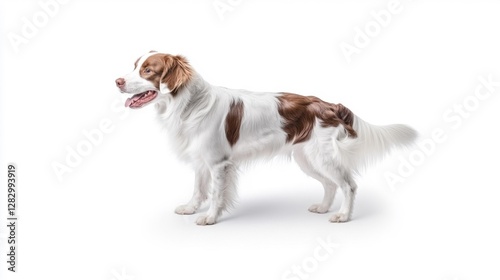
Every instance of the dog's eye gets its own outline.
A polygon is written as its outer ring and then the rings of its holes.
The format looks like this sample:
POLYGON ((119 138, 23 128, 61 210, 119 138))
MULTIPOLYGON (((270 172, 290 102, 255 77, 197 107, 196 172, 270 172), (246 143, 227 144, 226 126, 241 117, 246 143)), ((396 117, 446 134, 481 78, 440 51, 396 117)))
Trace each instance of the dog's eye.
POLYGON ((151 71, 151 69, 147 68, 145 68, 144 72, 146 73, 150 73, 151 71))

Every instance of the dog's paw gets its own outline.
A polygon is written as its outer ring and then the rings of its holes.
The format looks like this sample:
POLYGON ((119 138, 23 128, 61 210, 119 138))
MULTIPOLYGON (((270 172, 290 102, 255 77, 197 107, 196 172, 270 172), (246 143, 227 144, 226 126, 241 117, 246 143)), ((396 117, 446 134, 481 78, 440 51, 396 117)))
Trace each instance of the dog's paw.
POLYGON ((329 209, 328 208, 323 206, 320 204, 312 204, 308 209, 308 211, 315 213, 323 214, 324 213, 328 212, 329 209))
POLYGON ((216 218, 212 216, 206 215, 202 215, 197 218, 196 223, 198 225, 212 225, 216 223, 216 218))
POLYGON ((329 220, 330 222, 335 223, 347 222, 349 219, 348 215, 347 214, 339 213, 335 213, 329 220))
POLYGON ((195 207, 188 205, 180 205, 175 209, 175 213, 181 215, 190 215, 195 213, 196 211, 195 207))

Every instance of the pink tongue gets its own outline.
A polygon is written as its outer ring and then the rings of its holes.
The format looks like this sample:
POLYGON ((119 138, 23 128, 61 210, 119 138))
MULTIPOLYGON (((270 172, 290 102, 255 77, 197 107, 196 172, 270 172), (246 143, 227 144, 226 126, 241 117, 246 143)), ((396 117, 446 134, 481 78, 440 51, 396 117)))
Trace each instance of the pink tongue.
POLYGON ((129 107, 132 103, 138 100, 144 95, 146 94, 138 94, 131 97, 132 98, 127 98, 126 102, 125 103, 125 107, 129 107))
POLYGON ((139 108, 146 104, 152 100, 157 96, 157 92, 153 91, 148 91, 143 93, 137 94, 126 100, 125 105, 126 107, 135 108, 139 108))
POLYGON ((129 107, 132 102, 132 98, 127 98, 126 102, 125 103, 125 107, 129 107))

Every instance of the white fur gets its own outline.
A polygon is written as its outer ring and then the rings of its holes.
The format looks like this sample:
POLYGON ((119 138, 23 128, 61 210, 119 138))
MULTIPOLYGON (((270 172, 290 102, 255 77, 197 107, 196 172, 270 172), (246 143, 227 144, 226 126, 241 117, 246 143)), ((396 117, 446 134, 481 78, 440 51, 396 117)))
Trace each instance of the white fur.
MULTIPOLYGON (((415 140, 416 132, 408 126, 400 125, 378 126, 371 125, 354 116, 354 128, 358 135, 357 139, 348 137, 343 127, 323 127, 317 122, 309 139, 302 143, 294 145, 285 141, 287 136, 282 127, 282 119, 278 112, 278 93, 259 93, 213 86, 203 80, 199 74, 193 72, 191 80, 180 89, 174 98, 164 84, 160 84, 161 92, 154 101, 160 123, 167 129, 173 149, 181 160, 192 165, 195 172, 195 183, 193 195, 190 201, 176 208, 175 212, 179 214, 193 214, 211 194, 210 206, 207 212, 197 219, 197 224, 202 225, 214 224, 222 212, 233 205, 236 195, 237 171, 239 166, 259 158, 269 159, 278 155, 292 155, 303 171, 323 184, 325 194, 321 203, 311 205, 309 212, 324 213, 328 212, 334 199, 337 187, 341 187, 344 197, 340 210, 330 218, 330 222, 345 222, 351 217, 354 198, 357 188, 353 175, 375 161, 380 159, 394 147, 409 145, 415 140), (226 138, 224 127, 225 119, 232 101, 243 101, 244 112, 238 141, 231 147, 226 138)), ((132 83, 131 89, 127 88, 123 92, 134 93, 150 90, 151 83, 142 79, 136 70, 124 78, 127 84, 132 83)), ((139 60, 138 69, 148 55, 139 60)))
POLYGON ((148 57, 155 53, 148 53, 140 58, 137 62, 137 66, 132 72, 128 74, 123 77, 126 81, 125 88, 124 86, 121 90, 122 93, 136 94, 150 90, 157 90, 152 82, 148 81, 149 80, 144 79, 139 75, 140 67, 148 57))

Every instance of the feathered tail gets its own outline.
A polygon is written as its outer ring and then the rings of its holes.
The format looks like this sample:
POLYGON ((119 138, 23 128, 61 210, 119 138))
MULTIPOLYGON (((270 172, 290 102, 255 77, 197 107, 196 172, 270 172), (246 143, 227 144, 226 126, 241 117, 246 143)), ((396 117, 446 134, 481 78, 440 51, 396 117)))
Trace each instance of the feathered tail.
POLYGON ((411 146, 415 141, 418 135, 417 131, 406 125, 400 124, 396 124, 381 126, 373 125, 364 121, 356 115, 354 118, 353 127, 357 134, 356 138, 347 137, 337 140, 339 156, 342 166, 356 172, 362 171, 367 167, 383 159, 389 152, 395 148, 411 146))

